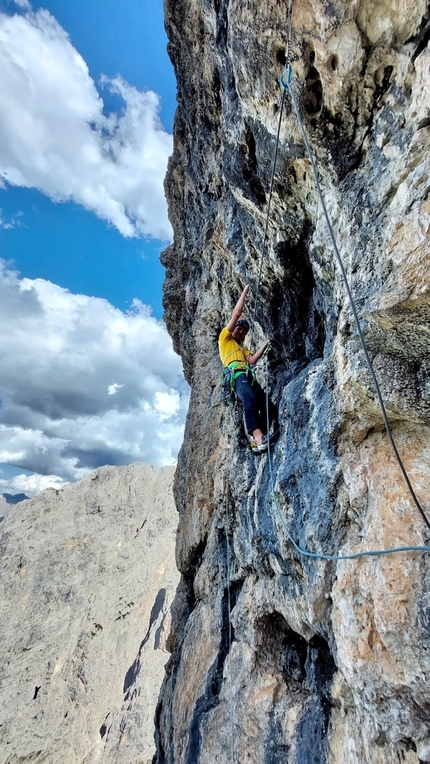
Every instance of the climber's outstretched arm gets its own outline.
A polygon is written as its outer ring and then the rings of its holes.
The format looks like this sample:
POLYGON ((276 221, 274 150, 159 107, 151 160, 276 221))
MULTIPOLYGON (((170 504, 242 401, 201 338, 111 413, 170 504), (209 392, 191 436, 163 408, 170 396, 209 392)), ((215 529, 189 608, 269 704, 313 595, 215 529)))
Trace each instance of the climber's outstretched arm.
POLYGON ((266 340, 254 354, 249 354, 246 358, 246 360, 249 365, 253 365, 256 364, 263 354, 266 348, 270 341, 271 340, 266 340))
POLYGON ((244 289, 233 311, 230 319, 227 325, 228 332, 233 332, 236 324, 242 314, 247 295, 249 288, 248 284, 244 289))

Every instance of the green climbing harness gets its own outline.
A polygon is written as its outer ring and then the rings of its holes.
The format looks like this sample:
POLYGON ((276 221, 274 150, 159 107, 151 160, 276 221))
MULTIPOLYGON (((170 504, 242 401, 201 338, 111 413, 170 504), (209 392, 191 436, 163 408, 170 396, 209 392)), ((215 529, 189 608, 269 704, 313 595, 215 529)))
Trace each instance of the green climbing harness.
POLYGON ((255 379, 255 374, 249 365, 238 361, 233 361, 228 366, 224 367, 222 377, 222 388, 221 397, 223 404, 227 406, 235 403, 235 380, 242 374, 249 374, 251 377, 251 387, 254 383, 255 379))
MULTIPOLYGON (((244 361, 233 361, 225 367, 224 366, 222 377, 221 376, 222 384, 221 399, 223 404, 227 406, 235 403, 235 381, 239 375, 245 373, 250 375, 251 381, 251 387, 257 378, 252 367, 244 361)), ((266 347, 260 359, 261 360, 266 356, 271 349, 270 342, 266 347)))

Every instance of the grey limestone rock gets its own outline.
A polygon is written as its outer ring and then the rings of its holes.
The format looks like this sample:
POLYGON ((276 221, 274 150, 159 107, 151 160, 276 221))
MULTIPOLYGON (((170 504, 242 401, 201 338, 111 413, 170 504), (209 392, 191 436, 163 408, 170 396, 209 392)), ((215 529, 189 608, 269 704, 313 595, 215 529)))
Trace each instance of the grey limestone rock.
MULTIPOLYGON (((266 248, 261 260, 281 97, 279 81, 285 59, 288 2, 250 0, 165 0, 166 26, 179 87, 173 150, 165 183, 175 241, 164 253, 166 322, 193 390, 174 493, 180 517, 176 557, 182 577, 172 612, 171 657, 157 712, 157 764, 324 764, 386 764, 430 762, 429 556, 415 553, 332 563, 299 555, 286 536, 285 527, 300 546, 318 553, 346 554, 401 545, 429 543, 429 533, 413 503, 385 434, 381 412, 358 339, 357 330, 328 234, 301 133, 287 93, 282 121, 266 248), (281 436, 273 451, 274 500, 266 455, 257 460, 250 454, 239 413, 221 407, 217 339, 246 283, 256 304, 252 346, 271 336, 273 349, 269 366, 269 388, 279 410, 281 436)), ((425 511, 430 514, 429 330, 430 152, 430 16, 427 2, 407 0, 294 0, 292 7, 292 85, 317 164, 325 201, 400 453, 425 511)))
POLYGON ((146 763, 153 757, 154 710, 168 655, 165 643, 170 626, 170 606, 177 583, 174 549, 177 521, 172 492, 174 467, 157 468, 139 463, 124 467, 103 467, 77 484, 69 484, 60 490, 48 489, 32 500, 19 504, 0 526, 0 624, 1 646, 0 690, 0 764, 46 762, 51 764, 146 763))

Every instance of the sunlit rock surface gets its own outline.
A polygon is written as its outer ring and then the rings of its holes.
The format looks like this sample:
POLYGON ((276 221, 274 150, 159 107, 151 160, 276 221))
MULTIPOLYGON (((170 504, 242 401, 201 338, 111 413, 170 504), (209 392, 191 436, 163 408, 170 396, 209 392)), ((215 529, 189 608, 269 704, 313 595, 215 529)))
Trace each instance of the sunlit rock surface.
POLYGON ((142 463, 123 467, 103 467, 79 483, 65 486, 62 490, 46 489, 36 498, 16 506, 0 525, 0 624, 1 646, 0 690, 0 764, 43 762, 59 764, 133 763, 150 761, 154 751, 154 710, 168 655, 165 644, 170 625, 170 606, 178 579, 174 558, 177 517, 172 497, 173 467, 156 468, 142 463))
MULTIPOLYGON (((429 558, 418 553, 338 562, 314 560, 296 552, 286 537, 284 524, 300 546, 318 553, 348 554, 373 549, 429 543, 429 533, 411 499, 391 449, 316 192, 311 168, 288 93, 286 97, 252 346, 270 335, 273 346, 269 372, 271 394, 278 405, 282 434, 273 452, 274 481, 280 516, 273 502, 267 456, 255 460, 247 446, 239 414, 221 406, 217 338, 246 282, 251 287, 250 315, 256 294, 281 96, 279 81, 285 57, 288 3, 250 0, 165 0, 166 24, 179 86, 173 149, 166 182, 175 242, 164 252, 166 321, 192 388, 191 405, 174 489, 180 516, 177 558, 182 577, 174 607, 170 663, 158 706, 157 764, 324 764, 378 764, 430 762, 430 663, 429 558)), ((400 453, 423 508, 430 516, 430 199, 430 87, 429 10, 425 0, 293 1, 291 48, 294 90, 318 165, 322 190, 400 453)))

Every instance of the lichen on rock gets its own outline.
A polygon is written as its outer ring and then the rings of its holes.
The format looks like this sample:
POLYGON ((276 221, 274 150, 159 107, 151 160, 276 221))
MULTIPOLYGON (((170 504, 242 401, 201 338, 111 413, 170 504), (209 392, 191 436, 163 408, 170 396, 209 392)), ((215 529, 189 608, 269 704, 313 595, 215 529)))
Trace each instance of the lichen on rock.
MULTIPOLYGON (((415 553, 334 563, 300 556, 288 540, 273 501, 266 456, 256 461, 248 449, 239 412, 221 407, 217 338, 245 284, 250 283, 252 300, 257 290, 281 97, 279 80, 285 61, 288 4, 244 0, 165 0, 166 26, 179 88, 173 150, 165 185, 175 240, 162 256, 166 271, 164 301, 166 322, 192 388, 191 403, 175 483, 175 495, 180 517, 176 559, 183 578, 175 602, 170 641, 173 650, 157 711, 157 764, 211 764, 224 762, 389 764, 402 761, 412 764, 430 761, 428 556, 415 553)), ((424 511, 430 512, 429 262, 430 92, 429 8, 425 0, 397 2, 293 0, 291 52, 294 90, 317 164, 323 193, 397 444, 424 511)), ((345 554, 371 549, 429 543, 429 534, 412 501, 384 432, 382 413, 365 362, 343 282, 335 260, 299 127, 287 94, 285 105, 252 343, 272 337, 268 387, 280 410, 281 438, 273 450, 275 492, 282 517, 297 544, 315 552, 345 554)))

